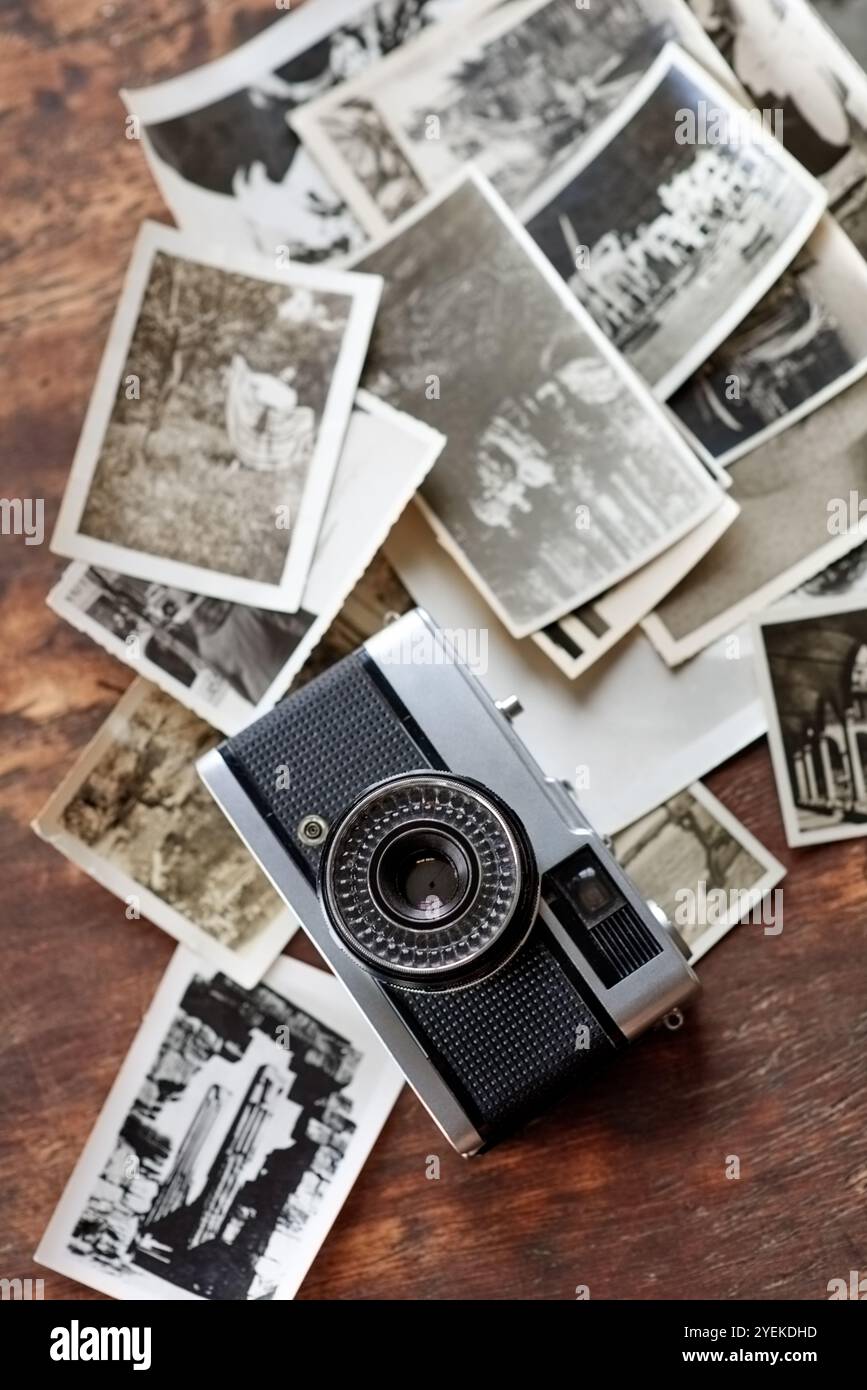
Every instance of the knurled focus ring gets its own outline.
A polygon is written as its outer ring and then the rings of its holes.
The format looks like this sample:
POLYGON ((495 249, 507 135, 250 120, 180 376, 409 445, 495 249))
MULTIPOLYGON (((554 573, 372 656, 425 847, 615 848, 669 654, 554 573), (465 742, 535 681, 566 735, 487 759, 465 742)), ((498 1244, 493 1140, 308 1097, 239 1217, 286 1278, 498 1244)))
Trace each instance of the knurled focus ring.
POLYGON ((457 973, 488 952, 503 936, 526 897, 527 856, 519 835, 495 800, 473 784, 439 774, 422 772, 397 777, 367 792, 334 828, 319 871, 323 903, 334 928, 355 953, 390 975, 419 980, 457 973), (452 837, 473 859, 478 878, 467 906, 457 919, 416 925, 391 919, 382 910, 382 897, 375 890, 376 867, 383 845, 404 829, 433 827, 452 837))

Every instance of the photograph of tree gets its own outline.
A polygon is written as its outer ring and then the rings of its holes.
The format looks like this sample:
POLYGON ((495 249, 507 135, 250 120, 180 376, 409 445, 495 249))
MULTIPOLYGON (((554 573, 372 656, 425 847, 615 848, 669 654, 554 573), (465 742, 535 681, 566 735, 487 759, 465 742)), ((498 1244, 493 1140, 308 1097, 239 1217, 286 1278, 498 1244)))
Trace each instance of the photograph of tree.
POLYGON ((351 302, 347 297, 253 278, 157 251, 122 372, 117 395, 80 522, 82 535, 211 570, 277 584, 283 572, 292 527, 277 525, 281 506, 290 522, 301 500, 351 302))

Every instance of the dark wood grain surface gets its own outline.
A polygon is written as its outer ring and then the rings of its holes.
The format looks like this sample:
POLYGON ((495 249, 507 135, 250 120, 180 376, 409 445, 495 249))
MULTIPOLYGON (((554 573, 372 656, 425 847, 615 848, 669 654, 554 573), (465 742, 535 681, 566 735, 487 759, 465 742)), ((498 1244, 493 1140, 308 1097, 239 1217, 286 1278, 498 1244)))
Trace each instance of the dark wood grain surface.
MULTIPOLYGON (((713 773, 707 784, 787 866, 782 935, 741 925, 699 967, 706 991, 681 1034, 653 1034, 623 1064, 509 1144, 469 1163, 452 1154, 407 1089, 302 1289, 301 1298, 572 1299, 577 1285, 589 1285, 591 1298, 826 1298, 828 1279, 867 1268, 867 961, 867 841, 793 852, 785 848, 765 743, 713 773), (441 1178, 425 1178, 430 1154, 441 1158, 441 1178), (730 1155, 740 1157, 741 1179, 725 1176, 730 1155)), ((147 923, 125 921, 123 905, 33 835, 28 824, 130 681, 130 672, 49 613, 43 598, 62 565, 47 549, 0 538, 0 856, 0 1001, 0 1276, 46 1277, 46 1298, 97 1296, 32 1264, 32 1253, 173 950, 171 939, 147 923)), ((117 89, 174 74, 226 51, 274 18, 273 5, 170 0, 118 6, 90 0, 6 0, 0 64, 2 179, 2 453, 2 495, 45 498, 50 533, 136 228, 145 215, 169 221, 136 142, 126 140, 117 89)), ((312 962, 314 950, 298 939, 289 950, 312 962)))

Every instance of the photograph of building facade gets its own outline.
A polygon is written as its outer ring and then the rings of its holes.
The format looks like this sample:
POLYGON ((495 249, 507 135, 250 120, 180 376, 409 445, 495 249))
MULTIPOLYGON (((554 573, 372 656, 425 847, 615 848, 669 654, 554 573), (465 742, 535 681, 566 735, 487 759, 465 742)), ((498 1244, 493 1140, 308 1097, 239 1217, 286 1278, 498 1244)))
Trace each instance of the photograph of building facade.
MULTIPOLYGON (((848 834, 867 833, 867 611, 860 608, 837 613, 817 612, 815 616, 764 624, 761 631, 778 724, 778 737, 788 784, 780 788, 784 809, 789 798, 798 835, 807 843, 811 837, 831 838, 842 829, 848 834)), ((777 759, 778 781, 781 767, 777 759)))

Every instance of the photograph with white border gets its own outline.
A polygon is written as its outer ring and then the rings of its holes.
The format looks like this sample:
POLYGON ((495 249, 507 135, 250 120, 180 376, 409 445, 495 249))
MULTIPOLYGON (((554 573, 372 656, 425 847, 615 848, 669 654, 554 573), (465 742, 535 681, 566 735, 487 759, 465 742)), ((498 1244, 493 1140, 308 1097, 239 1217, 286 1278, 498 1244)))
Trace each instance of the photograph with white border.
POLYGON ((135 679, 32 824, 36 833, 122 901, 118 929, 134 930, 140 919, 148 919, 249 989, 255 985, 298 928, 298 919, 284 904, 200 782, 195 769, 196 760, 221 740, 217 731, 144 679, 135 679))
POLYGON ((826 215, 793 263, 735 331, 667 402, 696 451, 706 461, 724 467, 828 402, 867 372, 867 262, 832 217, 826 215))
POLYGON ((734 329, 783 272, 815 228, 828 200, 824 189, 725 88, 676 44, 667 45, 615 114, 518 211, 529 232, 591 314, 662 401, 668 398, 734 329))
POLYGON ((402 1088, 402 1077, 358 1009, 333 975, 286 956, 276 961, 260 985, 246 990, 181 946, 171 960, 34 1256, 38 1263, 119 1300, 293 1300, 360 1173, 402 1088))
POLYGON ((544 772, 574 786, 583 811, 600 833, 614 834, 747 746, 766 731, 765 718, 753 668, 750 627, 745 625, 677 670, 668 669, 640 630, 630 634, 577 682, 567 678, 534 643, 514 640, 461 569, 443 551, 419 507, 411 505, 393 528, 384 547, 384 554, 415 603, 422 605, 463 651, 484 654, 472 667, 493 701, 514 694, 523 708, 513 727, 544 772))
POLYGON ((719 507, 695 529, 656 559, 592 603, 564 617, 533 636, 533 640, 570 679, 576 679, 626 636, 697 563, 736 519, 740 509, 734 501, 723 494, 719 507))
POLYGON ((128 111, 127 133, 140 140, 156 183, 181 228, 208 243, 216 225, 225 244, 273 258, 280 246, 295 261, 315 263, 348 253, 366 240, 363 230, 293 131, 287 118, 296 105, 318 97, 436 21, 450 17, 468 5, 468 0, 306 0, 305 4, 277 18, 258 35, 223 57, 161 83, 120 93, 128 111))
POLYGON ((867 376, 782 434, 776 436, 731 465, 732 487, 729 494, 741 507, 740 515, 716 545, 640 624, 669 665, 680 664, 748 620, 754 614, 794 590, 863 543, 867 534, 867 508, 858 501, 867 497, 867 376))
POLYGON ((527 636, 607 590, 673 545, 719 507, 721 491, 646 387, 601 332, 484 177, 470 168, 405 216, 382 243, 364 251, 356 266, 384 278, 384 291, 363 379, 364 387, 447 435, 446 447, 420 492, 443 545, 462 564, 515 637, 527 636))
POLYGON ((52 550, 95 566, 248 605, 294 612, 299 606, 364 363, 382 286, 377 278, 316 267, 279 265, 213 245, 206 248, 174 229, 147 222, 140 229, 91 399, 52 541, 52 550))
POLYGON ((782 929, 778 899, 765 901, 786 874, 786 869, 730 811, 701 783, 697 781, 612 837, 615 856, 646 898, 652 899, 662 908, 690 949, 690 960, 693 965, 734 926, 748 919, 771 935, 782 929))
POLYGON ((587 5, 554 0, 474 0, 443 25, 434 26, 338 88, 294 110, 290 119, 304 144, 370 235, 380 238, 395 219, 468 162, 474 162, 513 210, 525 202, 540 183, 582 144, 619 105, 667 42, 675 39, 739 94, 733 75, 683 0, 621 0, 587 5))
POLYGON ((231 736, 274 705, 284 695, 383 542, 389 530, 435 462, 446 441, 436 431, 359 390, 299 610, 290 614, 236 604, 73 562, 49 594, 47 603, 58 615, 222 732, 231 736))
POLYGON ((867 596, 857 593, 822 601, 812 598, 805 602, 794 598, 754 617, 754 650, 759 687, 766 707, 769 744, 787 842, 792 848, 867 836, 867 596))

